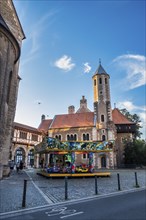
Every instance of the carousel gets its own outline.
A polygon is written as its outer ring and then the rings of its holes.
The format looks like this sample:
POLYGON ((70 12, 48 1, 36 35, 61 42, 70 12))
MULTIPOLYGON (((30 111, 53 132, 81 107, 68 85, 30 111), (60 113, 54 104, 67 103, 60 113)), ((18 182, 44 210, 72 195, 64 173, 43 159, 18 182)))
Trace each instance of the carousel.
POLYGON ((80 141, 74 142, 62 142, 57 139, 50 137, 44 137, 43 141, 39 144, 35 146, 35 154, 39 154, 40 158, 40 171, 36 174, 39 174, 46 177, 62 177, 69 176, 67 177, 96 176, 110 176, 110 172, 105 172, 101 171, 95 172, 94 167, 94 157, 94 153, 106 152, 110 152, 113 151, 113 146, 114 142, 112 141, 106 142, 108 141, 99 142, 95 141, 89 142, 90 141, 84 142, 78 142, 80 141), (87 154, 89 159, 89 163, 87 164, 76 164, 75 154, 76 155, 78 154, 87 154))

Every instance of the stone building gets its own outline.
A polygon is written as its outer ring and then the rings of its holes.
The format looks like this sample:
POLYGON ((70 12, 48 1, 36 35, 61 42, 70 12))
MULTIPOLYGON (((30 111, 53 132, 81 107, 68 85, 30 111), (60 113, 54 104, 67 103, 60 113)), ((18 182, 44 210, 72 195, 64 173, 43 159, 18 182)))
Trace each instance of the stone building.
POLYGON ((18 72, 20 56, 22 40, 26 38, 24 33, 12 0, 0 0, 0 180, 4 176, 9 174, 9 170, 8 163, 10 153, 10 149, 12 138, 12 126, 15 114, 16 105, 17 99, 18 87, 20 79, 18 72))
POLYGON ((14 161, 16 165, 16 163, 22 161, 26 168, 31 167, 37 167, 38 165, 37 156, 38 155, 34 154, 34 146, 38 144, 42 141, 42 133, 38 131, 39 130, 35 128, 30 126, 14 122, 13 127, 13 134, 12 145, 10 151, 11 157, 10 159, 14 161))
MULTIPOLYGON (((106 72, 100 63, 98 68, 92 78, 93 82, 93 87, 94 101, 93 105, 94 107, 94 111, 90 111, 87 106, 87 101, 83 95, 80 101, 80 108, 76 111, 73 105, 68 107, 68 114, 59 115, 55 115, 53 119, 47 119, 46 121, 43 114, 41 123, 38 128, 41 131, 48 133, 48 136, 51 137, 57 138, 62 141, 114 141, 115 143, 114 148, 112 152, 103 153, 103 152, 94 154, 94 164, 97 168, 101 168, 105 167, 108 168, 112 168, 118 165, 119 167, 123 160, 123 145, 122 138, 131 137, 135 130, 135 124, 129 121, 125 116, 121 114, 119 110, 115 108, 114 110, 111 109, 110 88, 110 76, 106 72)), ((76 154, 76 162, 79 163, 79 162, 83 163, 88 164, 88 154, 82 154, 82 155, 76 154)))

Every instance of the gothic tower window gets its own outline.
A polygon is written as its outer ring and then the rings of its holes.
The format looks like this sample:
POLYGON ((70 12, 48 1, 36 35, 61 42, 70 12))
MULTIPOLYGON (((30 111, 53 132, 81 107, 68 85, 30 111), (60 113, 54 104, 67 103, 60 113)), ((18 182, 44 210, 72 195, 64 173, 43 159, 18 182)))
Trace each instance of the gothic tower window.
POLYGON ((104 115, 101 115, 101 122, 104 122, 104 115))
POLYGON ((99 84, 102 84, 102 78, 99 78, 99 84))
POLYGON ((105 84, 107 84, 107 78, 105 78, 105 84))
POLYGON ((96 86, 96 79, 94 79, 94 86, 96 86))

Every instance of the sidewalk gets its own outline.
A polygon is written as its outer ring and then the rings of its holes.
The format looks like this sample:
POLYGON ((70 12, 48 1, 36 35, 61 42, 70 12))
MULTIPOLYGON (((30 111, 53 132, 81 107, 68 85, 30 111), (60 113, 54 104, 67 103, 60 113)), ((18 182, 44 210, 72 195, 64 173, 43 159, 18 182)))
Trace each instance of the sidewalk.
MULTIPOLYGON (((26 208, 36 208, 40 206, 51 205, 56 203, 65 202, 65 182, 64 178, 45 178, 36 174, 38 170, 34 169, 27 169, 18 174, 15 170, 13 170, 11 176, 0 181, 0 213, 5 213, 13 211, 22 210, 22 203, 24 182, 25 178, 27 180, 26 201, 26 208)), ((103 195, 109 195, 118 191, 117 173, 120 173, 121 191, 122 192, 129 190, 135 189, 135 177, 134 172, 137 172, 137 177, 140 188, 146 187, 146 170, 110 170, 111 174, 111 177, 102 178, 98 178, 97 182, 98 186, 98 196, 103 195)), ((89 197, 95 196, 95 178, 72 178, 68 180, 68 198, 67 202, 74 201, 80 199, 85 199, 89 197)))
POLYGON ((0 213, 3 213, 11 211, 23 209, 22 208, 23 189, 24 183, 24 179, 28 180, 27 183, 26 202, 26 208, 36 207, 38 206, 47 205, 49 204, 41 194, 34 186, 32 182, 30 180, 28 176, 25 172, 26 171, 21 171, 21 173, 18 173, 14 170, 13 170, 10 176, 0 181, 0 213))

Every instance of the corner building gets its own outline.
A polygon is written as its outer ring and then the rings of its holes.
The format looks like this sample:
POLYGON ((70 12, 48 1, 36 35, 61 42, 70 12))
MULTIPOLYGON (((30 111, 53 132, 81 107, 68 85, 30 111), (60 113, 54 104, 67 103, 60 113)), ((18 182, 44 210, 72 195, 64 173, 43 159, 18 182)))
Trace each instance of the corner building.
POLYGON ((18 73, 20 56, 22 40, 25 39, 25 35, 23 31, 22 27, 17 14, 12 0, 0 0, 0 180, 3 176, 7 176, 9 173, 9 168, 8 163, 10 156, 10 150, 12 138, 12 128, 15 114, 17 99, 18 87, 20 79, 18 73))

